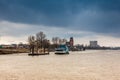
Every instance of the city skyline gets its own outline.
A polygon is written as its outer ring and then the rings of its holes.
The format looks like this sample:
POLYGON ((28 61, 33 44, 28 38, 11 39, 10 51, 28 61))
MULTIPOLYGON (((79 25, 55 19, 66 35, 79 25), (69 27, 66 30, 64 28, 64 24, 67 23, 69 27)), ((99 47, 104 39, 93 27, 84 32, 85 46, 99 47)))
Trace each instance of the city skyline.
POLYGON ((84 0, 35 0, 10 0, 12 1, 6 0, 0 0, 0 44, 17 43, 21 42, 26 43, 29 35, 35 35, 36 32, 42 31, 46 34, 48 39, 52 40, 52 37, 57 37, 69 39, 70 37, 74 37, 74 40, 75 44, 89 44, 89 41, 94 40, 98 41, 99 45, 104 46, 120 46, 120 35, 119 37, 120 31, 120 15, 119 17, 120 11, 120 1, 118 0, 99 0, 90 0, 92 1, 84 0))

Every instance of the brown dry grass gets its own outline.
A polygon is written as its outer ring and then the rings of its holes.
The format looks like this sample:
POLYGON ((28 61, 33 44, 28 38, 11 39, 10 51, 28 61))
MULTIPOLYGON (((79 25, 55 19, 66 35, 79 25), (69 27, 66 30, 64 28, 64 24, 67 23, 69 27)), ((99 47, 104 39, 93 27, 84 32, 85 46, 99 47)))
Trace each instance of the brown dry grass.
POLYGON ((20 48, 18 49, 0 49, 0 54, 7 54, 20 53, 28 53, 30 51, 27 49, 20 48))

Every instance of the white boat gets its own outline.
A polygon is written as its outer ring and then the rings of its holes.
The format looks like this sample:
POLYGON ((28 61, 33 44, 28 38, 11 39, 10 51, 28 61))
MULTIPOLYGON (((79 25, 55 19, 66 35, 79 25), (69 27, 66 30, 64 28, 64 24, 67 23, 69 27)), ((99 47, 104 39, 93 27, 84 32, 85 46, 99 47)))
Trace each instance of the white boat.
POLYGON ((59 47, 55 49, 55 54, 69 54, 69 50, 67 46, 65 45, 60 45, 59 47))

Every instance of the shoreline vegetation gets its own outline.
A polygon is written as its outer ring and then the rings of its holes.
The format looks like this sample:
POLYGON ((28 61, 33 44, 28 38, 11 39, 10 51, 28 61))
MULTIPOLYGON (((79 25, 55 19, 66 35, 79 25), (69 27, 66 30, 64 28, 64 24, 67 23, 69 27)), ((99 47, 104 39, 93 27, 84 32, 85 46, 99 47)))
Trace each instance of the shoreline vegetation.
POLYGON ((12 54, 23 53, 29 53, 29 50, 27 49, 0 49, 0 55, 12 54))
POLYGON ((70 41, 66 41, 68 40, 64 38, 62 39, 58 37, 53 37, 51 41, 50 40, 46 38, 46 34, 44 34, 44 33, 40 31, 41 32, 36 33, 35 37, 34 35, 33 37, 32 35, 28 36, 28 44, 22 44, 22 41, 21 43, 17 45, 18 44, 4 45, 0 45, 0 55, 9 54, 25 53, 28 53, 29 56, 29 54, 32 55, 40 55, 49 54, 49 52, 54 51, 56 47, 57 48, 59 45, 63 44, 67 45, 69 49, 69 51, 78 51, 93 50, 120 50, 120 47, 114 47, 116 48, 112 47, 103 47, 105 46, 101 47, 102 46, 97 47, 85 46, 82 44, 83 45, 77 44, 79 45, 74 45, 73 40, 72 43, 70 38, 70 41), (52 45, 51 43, 52 41, 52 45))
POLYGON ((50 53, 49 52, 50 41, 46 38, 46 36, 43 32, 39 32, 35 34, 37 35, 35 36, 30 36, 28 37, 28 41, 30 53, 27 55, 42 55, 50 53), (47 49, 47 50, 46 51, 46 49, 47 49))

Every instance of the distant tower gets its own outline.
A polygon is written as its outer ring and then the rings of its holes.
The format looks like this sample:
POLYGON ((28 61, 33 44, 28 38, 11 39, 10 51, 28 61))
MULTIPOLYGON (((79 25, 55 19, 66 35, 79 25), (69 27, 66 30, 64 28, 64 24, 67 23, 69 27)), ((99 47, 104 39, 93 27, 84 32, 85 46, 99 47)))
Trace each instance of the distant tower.
POLYGON ((75 44, 74 43, 73 37, 70 37, 70 45, 71 47, 75 44))

